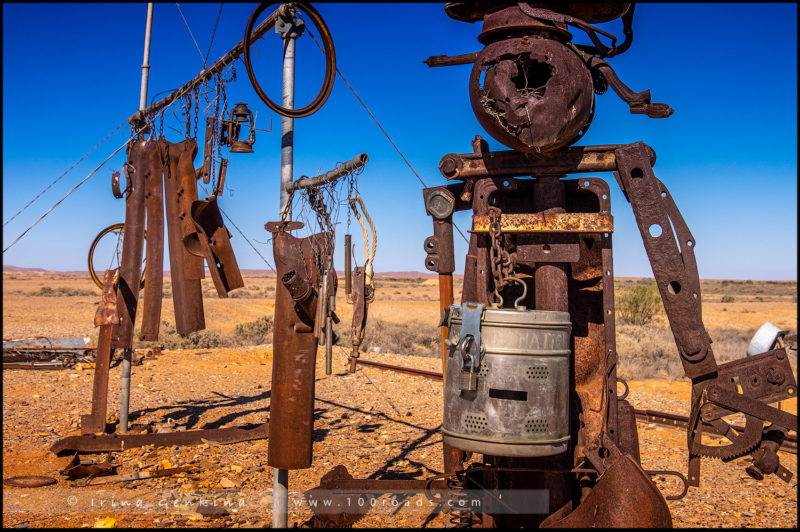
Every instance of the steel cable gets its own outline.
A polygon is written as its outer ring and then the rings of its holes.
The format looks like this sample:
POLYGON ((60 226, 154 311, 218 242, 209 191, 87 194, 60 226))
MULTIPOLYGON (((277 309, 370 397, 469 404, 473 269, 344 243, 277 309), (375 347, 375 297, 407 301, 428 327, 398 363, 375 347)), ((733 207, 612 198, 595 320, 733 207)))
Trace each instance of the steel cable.
POLYGON ((4 227, 19 215, 61 179, 82 162, 86 158, 118 131, 123 125, 127 123, 127 119, 119 124, 116 128, 90 150, 68 169, 52 182, 36 196, 3 224, 4 227))
POLYGON ((180 7, 179 3, 176 2, 175 5, 176 5, 188 31, 193 41, 200 56, 204 63, 205 68, 205 60, 202 52, 189 26, 188 22, 185 17, 180 7))
MULTIPOLYGON (((423 181, 419 175, 408 160, 397 146, 383 127, 364 102, 345 78, 337 65, 336 72, 338 75, 347 86, 361 105, 369 115, 406 164, 424 188, 428 188, 427 184, 423 181)), ((324 50, 308 28, 306 30, 311 38, 324 54, 324 50)), ((452 224, 464 240, 468 243, 470 242, 455 222, 452 224)))

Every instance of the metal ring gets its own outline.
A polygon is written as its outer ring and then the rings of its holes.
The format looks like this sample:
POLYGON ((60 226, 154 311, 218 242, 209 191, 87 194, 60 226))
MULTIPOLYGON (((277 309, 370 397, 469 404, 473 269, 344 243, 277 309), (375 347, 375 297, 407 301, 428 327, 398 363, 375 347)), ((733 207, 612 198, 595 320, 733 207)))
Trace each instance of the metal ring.
MULTIPOLYGON (((244 40, 244 61, 248 76, 255 91, 271 110, 283 116, 293 118, 300 118, 308 116, 314 113, 325 103, 331 92, 335 76, 336 68, 335 52, 331 35, 322 18, 316 10, 308 4, 301 2, 292 4, 306 13, 312 20, 320 31, 324 46, 326 61, 326 71, 324 81, 319 93, 309 105, 298 110, 284 108, 276 104, 267 97, 256 80, 251 64, 250 56, 251 34, 255 22, 260 14, 267 8, 278 2, 261 2, 253 12, 247 24, 244 40)), ((274 20, 268 25, 267 30, 274 26, 274 20)))
POLYGON ((625 386, 625 390, 622 396, 618 396, 617 400, 625 400, 627 397, 629 393, 629 387, 627 383, 624 379, 620 378, 616 378, 617 382, 620 383, 620 382, 625 386))
MULTIPOLYGON (((120 230, 124 233, 124 222, 120 222, 109 226, 104 229, 96 236, 91 245, 88 255, 88 267, 90 276, 94 282, 99 288, 103 289, 103 282, 94 270, 93 257, 95 249, 100 240, 108 233, 120 230)), ((145 281, 145 271, 143 268, 140 284, 140 290, 144 287, 145 281)), ((145 230, 143 236, 146 241, 147 235, 145 230)))

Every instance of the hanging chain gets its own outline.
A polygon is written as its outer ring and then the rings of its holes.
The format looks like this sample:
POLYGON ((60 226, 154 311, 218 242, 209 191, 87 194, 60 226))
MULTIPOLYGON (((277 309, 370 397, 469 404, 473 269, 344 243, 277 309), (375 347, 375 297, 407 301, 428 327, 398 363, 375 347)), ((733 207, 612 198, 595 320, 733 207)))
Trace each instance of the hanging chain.
POLYGON ((501 210, 494 206, 490 206, 488 210, 489 216, 489 230, 491 242, 490 251, 490 263, 496 290, 502 290, 509 282, 508 276, 513 276, 513 266, 510 255, 503 245, 505 240, 500 229, 500 222, 501 210))
POLYGON ((193 90, 194 98, 195 113, 194 116, 194 138, 197 138, 198 123, 199 117, 199 87, 195 87, 194 92, 193 90))
POLYGON ((191 96, 187 94, 185 97, 185 102, 184 107, 186 120, 185 129, 186 129, 185 133, 185 137, 187 140, 190 136, 191 120, 191 116, 190 114, 192 102, 191 100, 191 96))
POLYGON ((217 125, 219 122, 220 116, 219 114, 222 79, 221 73, 218 73, 215 77, 215 106, 211 131, 212 139, 212 145, 211 150, 212 154, 211 169, 211 176, 212 190, 216 190, 216 166, 218 158, 221 160, 221 149, 219 140, 219 129, 217 125), (215 145, 217 148, 216 152, 213 150, 215 145))

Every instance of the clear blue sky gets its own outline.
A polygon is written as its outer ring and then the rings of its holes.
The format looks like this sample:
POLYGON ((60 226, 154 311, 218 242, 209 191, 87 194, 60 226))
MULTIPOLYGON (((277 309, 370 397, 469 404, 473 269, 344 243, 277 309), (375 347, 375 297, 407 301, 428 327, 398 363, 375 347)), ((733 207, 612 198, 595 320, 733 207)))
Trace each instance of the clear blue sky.
MULTIPOLYGON (((797 279, 797 5, 789 4, 644 4, 636 5, 633 45, 628 52, 609 60, 622 80, 636 91, 651 89, 653 101, 670 103, 676 114, 660 121, 632 114, 611 90, 597 98, 595 122, 580 144, 626 143, 642 140, 657 150, 656 175, 668 186, 694 236, 701 278, 797 279)), ((136 110, 139 96, 146 4, 3 4, 3 222, 136 110)), ((429 187, 446 182, 436 169, 442 154, 469 151, 473 135, 481 133, 493 149, 507 149, 483 132, 471 110, 467 89, 469 65, 430 69, 421 62, 430 55, 455 55, 479 50, 480 25, 449 20, 440 4, 316 4, 333 35, 339 68, 377 117, 429 187)), ((425 271, 422 242, 433 230, 422 203, 421 186, 342 81, 337 78, 329 101, 319 113, 295 121, 295 176, 313 175, 364 151, 371 157, 358 185, 379 232, 375 271, 425 271)), ((3 256, 3 264, 59 270, 84 270, 89 243, 101 228, 124 219, 124 202, 110 195, 110 176, 124 161, 121 152, 3 256)), ((280 121, 256 95, 239 60, 238 81, 227 86, 230 105, 245 100, 258 115, 258 127, 268 127, 272 115, 273 133, 259 132, 253 155, 231 155, 227 179, 230 187, 219 203, 252 241, 268 242, 263 223, 277 219, 280 165, 280 121)), ((202 61, 174 3, 159 3, 155 7, 149 97, 179 86, 202 70, 202 61)), ((598 174, 611 184, 615 227, 614 272, 620 276, 652 276, 631 210, 610 174, 598 174)), ((124 127, 3 230, 4 247, 126 139, 130 129, 124 127)), ((316 92, 323 74, 322 55, 307 35, 299 40, 297 56, 297 104, 305 105, 316 92)), ((213 62, 241 39, 254 4, 225 4, 208 60, 213 62)), ((279 100, 281 43, 273 32, 259 46, 262 56, 256 72, 271 98, 279 100)), ((220 4, 180 4, 203 54, 208 48, 220 4)), ((233 228, 233 245, 241 268, 267 268, 233 228)), ((457 273, 462 273, 466 244, 456 235, 457 273)), ((183 140, 167 126, 179 127, 175 119, 164 123, 169 141, 183 140)), ((469 214, 463 213, 455 219, 464 231, 469 228, 469 214)), ((342 268, 341 239, 345 228, 340 226, 336 266, 342 268)), ((254 243, 272 263, 270 245, 254 243)), ((621 36, 620 22, 603 25, 621 36)), ((354 242, 360 243, 360 229, 353 225, 354 242)))

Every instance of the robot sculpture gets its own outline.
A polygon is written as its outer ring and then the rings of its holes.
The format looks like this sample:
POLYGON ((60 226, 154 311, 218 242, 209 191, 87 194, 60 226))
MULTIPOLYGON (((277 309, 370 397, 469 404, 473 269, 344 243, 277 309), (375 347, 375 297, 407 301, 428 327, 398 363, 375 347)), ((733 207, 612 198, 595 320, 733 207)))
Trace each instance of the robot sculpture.
POLYGON ((612 250, 613 223, 607 182, 585 174, 611 170, 633 210, 686 374, 693 382, 687 442, 689 451, 688 486, 699 486, 700 456, 730 460, 753 452, 765 469, 786 479, 792 474, 778 464, 776 452, 786 431, 797 427, 797 418, 768 404, 796 396, 796 383, 784 349, 779 348, 718 366, 702 320, 699 278, 693 251, 696 242, 664 184, 654 175, 655 152, 643 142, 623 145, 574 146, 592 123, 595 97, 611 87, 635 112, 662 119, 674 112, 665 104, 650 102, 650 91, 635 92, 622 83, 605 59, 623 52, 631 45, 634 4, 577 3, 495 4, 471 1, 446 4, 445 11, 454 20, 483 23, 481 52, 452 57, 434 56, 425 61, 430 67, 473 63, 469 84, 470 103, 481 126, 511 151, 489 151, 487 142, 476 136, 470 153, 444 155, 439 170, 452 184, 424 189, 425 208, 433 220, 434 234, 425 241, 427 268, 440 274, 445 366, 443 434, 446 472, 454 476, 451 498, 472 489, 510 491, 528 494, 520 499, 487 498, 479 515, 467 510, 455 513, 455 522, 464 526, 622 527, 671 526, 671 516, 663 496, 640 463, 636 423, 631 405, 617 396, 612 250), (461 304, 452 305, 453 211, 473 210, 461 304), (624 42, 591 25, 623 18, 624 42), (704 425, 713 427, 730 442, 712 447, 701 440, 704 425), (587 33, 594 45, 573 44, 571 31, 577 28, 587 33), (734 428, 725 418, 736 413, 744 414, 745 426, 734 428), (484 456, 466 467, 471 456, 484 456), (598 34, 612 40, 604 45, 598 34))

